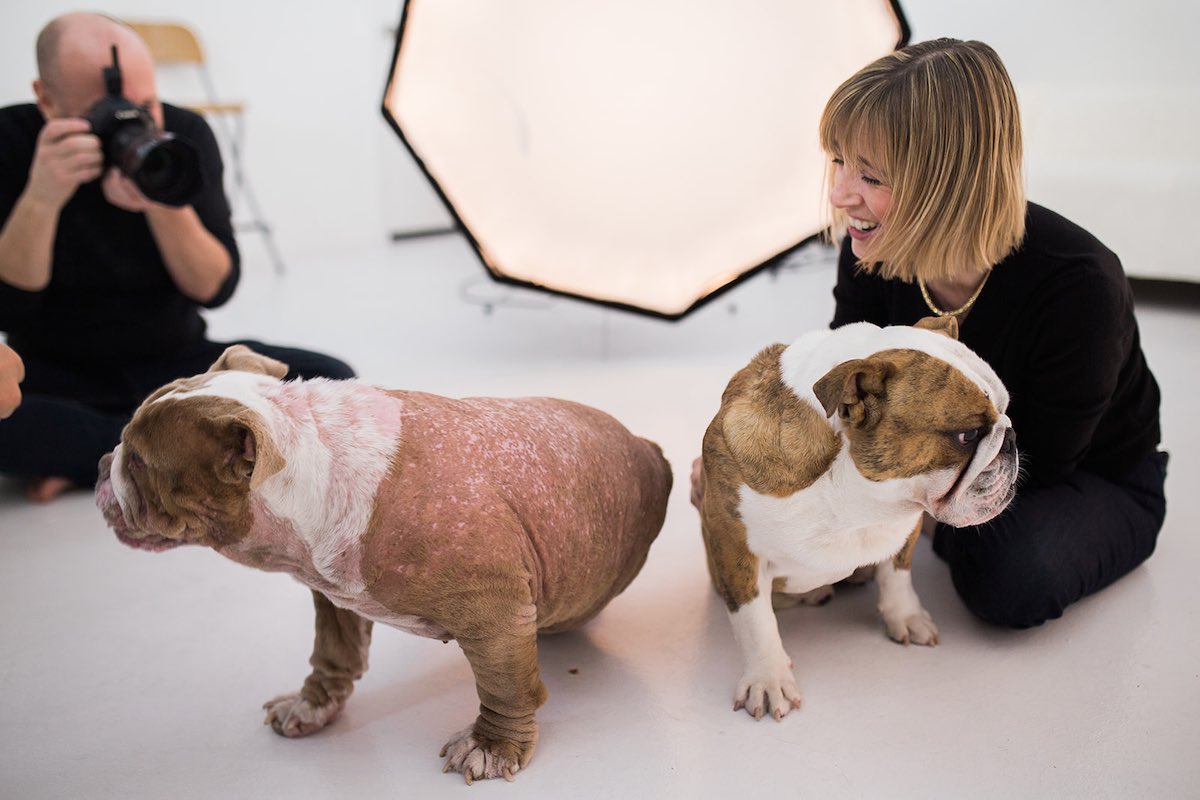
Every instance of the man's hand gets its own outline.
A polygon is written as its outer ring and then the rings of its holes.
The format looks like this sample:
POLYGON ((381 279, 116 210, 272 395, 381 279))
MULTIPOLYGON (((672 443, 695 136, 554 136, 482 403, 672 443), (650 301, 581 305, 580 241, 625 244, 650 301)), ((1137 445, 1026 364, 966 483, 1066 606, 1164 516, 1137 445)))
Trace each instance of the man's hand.
POLYGON ((17 353, 10 348, 6 344, 0 343, 0 419, 4 419, 11 415, 21 402, 21 395, 19 384, 24 378, 24 365, 17 353))
POLYGON ((103 193, 108 202, 124 210, 137 213, 144 212, 153 205, 153 201, 149 200, 138 188, 134 182, 115 167, 111 167, 104 176, 102 183, 103 193))
POLYGON ((38 137, 26 191, 29 198, 57 209, 61 208, 73 195, 80 185, 98 178, 103 171, 103 155, 99 137, 93 134, 89 122, 80 118, 48 119, 38 137))
POLYGON ((0 228, 0 280, 25 291, 40 292, 50 284, 53 247, 60 212, 81 184, 97 179, 103 170, 103 158, 100 139, 91 132, 90 124, 83 118, 53 118, 46 121, 36 140, 33 158, 25 188, 0 228))

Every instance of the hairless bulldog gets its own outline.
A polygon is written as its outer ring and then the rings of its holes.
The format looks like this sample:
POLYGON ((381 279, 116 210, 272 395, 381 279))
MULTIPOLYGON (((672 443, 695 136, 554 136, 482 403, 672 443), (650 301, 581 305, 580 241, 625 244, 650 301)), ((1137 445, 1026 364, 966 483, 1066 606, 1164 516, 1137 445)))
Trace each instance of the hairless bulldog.
POLYGON ((422 393, 379 389, 358 381, 281 381, 285 366, 238 345, 227 350, 209 372, 159 388, 135 413, 117 448, 103 459, 95 497, 105 519, 123 543, 153 552, 185 544, 205 545, 240 563, 265 570, 288 572, 314 590, 316 633, 311 672, 300 691, 267 702, 267 721, 283 736, 303 736, 335 719, 365 668, 373 620, 428 637, 457 641, 471 664, 481 704, 476 722, 452 737, 441 753, 467 779, 509 777, 529 763, 538 737, 535 710, 547 699, 537 663, 537 633, 576 629, 593 617, 637 576, 664 518, 673 476, 657 444, 635 437, 614 419, 595 409, 558 399, 452 399, 422 393))

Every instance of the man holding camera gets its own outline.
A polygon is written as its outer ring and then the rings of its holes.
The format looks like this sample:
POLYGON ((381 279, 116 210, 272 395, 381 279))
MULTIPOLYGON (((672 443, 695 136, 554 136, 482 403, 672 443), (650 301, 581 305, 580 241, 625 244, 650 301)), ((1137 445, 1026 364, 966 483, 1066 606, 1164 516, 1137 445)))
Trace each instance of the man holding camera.
MULTIPOLYGON (((24 402, 0 428, 0 472, 29 478, 29 497, 47 501, 69 487, 94 484, 97 460, 118 442, 122 427, 145 396, 169 380, 204 371, 228 344, 208 341, 200 308, 215 308, 230 299, 240 276, 238 252, 222 180, 223 166, 213 132, 198 114, 158 102, 152 57, 143 41, 122 22, 100 14, 72 13, 53 19, 37 38, 38 77, 33 86, 37 103, 0 108, 0 327, 25 363, 24 402), (169 132, 195 149, 202 178, 198 195, 184 206, 151 201, 134 180, 112 164, 113 143, 97 136, 112 101, 109 69, 117 69, 123 107, 141 109, 146 128, 169 132)), ((352 369, 335 358, 308 351, 244 342, 258 351, 290 365, 289 377, 353 378, 352 369)))

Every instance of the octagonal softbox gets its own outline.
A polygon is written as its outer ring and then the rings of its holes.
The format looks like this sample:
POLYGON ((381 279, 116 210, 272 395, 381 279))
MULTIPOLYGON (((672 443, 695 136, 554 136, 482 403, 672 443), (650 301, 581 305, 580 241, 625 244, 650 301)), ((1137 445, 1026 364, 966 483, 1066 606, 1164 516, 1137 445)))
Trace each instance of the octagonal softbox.
POLYGON ((832 90, 859 68, 907 41, 908 30, 897 3, 877 0, 407 0, 382 111, 419 163, 494 278, 675 320, 823 230, 825 158, 818 144, 818 118, 832 90))

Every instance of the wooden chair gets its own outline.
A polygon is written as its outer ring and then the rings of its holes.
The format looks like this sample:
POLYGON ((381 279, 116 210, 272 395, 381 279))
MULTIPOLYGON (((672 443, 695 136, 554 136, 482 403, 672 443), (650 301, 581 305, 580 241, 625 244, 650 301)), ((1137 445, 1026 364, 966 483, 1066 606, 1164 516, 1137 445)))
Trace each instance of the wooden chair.
POLYGON ((274 241, 271 228, 263 216, 246 174, 241 155, 244 132, 245 103, 238 101, 222 100, 216 91, 199 38, 188 26, 176 23, 124 20, 145 41, 157 66, 190 68, 195 72, 204 95, 203 99, 197 102, 182 102, 183 106, 206 117, 218 131, 228 150, 228 164, 233 187, 231 206, 235 207, 243 197, 250 217, 239 222, 235 213, 235 228, 263 234, 265 244, 276 271, 281 274, 285 271, 285 265, 274 241))

